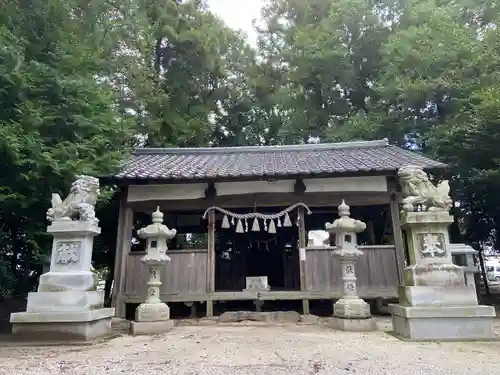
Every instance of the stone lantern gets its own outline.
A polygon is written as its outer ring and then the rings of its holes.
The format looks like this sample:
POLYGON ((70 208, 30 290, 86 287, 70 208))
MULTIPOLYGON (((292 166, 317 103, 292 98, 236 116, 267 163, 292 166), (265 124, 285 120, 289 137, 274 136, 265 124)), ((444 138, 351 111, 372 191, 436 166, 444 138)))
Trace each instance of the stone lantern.
POLYGON ((357 259, 364 254, 357 246, 357 234, 365 230, 367 225, 363 222, 350 217, 350 207, 343 201, 338 207, 339 218, 332 223, 326 223, 325 228, 329 233, 333 233, 337 236, 335 242, 336 248, 331 255, 339 260, 341 267, 343 287, 343 296, 334 305, 334 327, 341 330, 358 331, 367 331, 375 329, 375 323, 371 317, 370 306, 362 299, 358 297, 357 293, 355 269, 355 264, 357 259))
POLYGON ((137 233, 140 238, 147 240, 146 251, 146 255, 140 259, 144 263, 149 267, 149 280, 147 283, 148 288, 146 301, 137 307, 136 314, 136 321, 131 323, 131 329, 133 334, 141 334, 156 333, 170 329, 174 324, 170 319, 170 313, 168 305, 160 300, 161 272, 162 268, 170 261, 170 257, 166 253, 168 240, 174 237, 177 233, 175 229, 169 229, 166 225, 162 224, 163 220, 163 214, 158 208, 152 215, 152 223, 144 228, 140 229, 137 233))

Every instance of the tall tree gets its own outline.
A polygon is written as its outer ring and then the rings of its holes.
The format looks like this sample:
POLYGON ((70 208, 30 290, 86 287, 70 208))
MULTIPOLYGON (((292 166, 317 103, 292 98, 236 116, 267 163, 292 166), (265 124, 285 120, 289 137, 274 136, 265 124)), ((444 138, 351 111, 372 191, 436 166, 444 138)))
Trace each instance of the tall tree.
POLYGON ((46 1, 10 1, 3 6, 0 22, 0 101, 3 105, 0 109, 0 166, 3 171, 0 177, 0 222, 2 228, 0 250, 10 272, 9 280, 15 280, 16 292, 23 294, 30 290, 37 276, 32 270, 40 270, 41 263, 51 247, 45 234, 47 201, 52 192, 66 193, 76 173, 96 174, 109 172, 118 164, 124 150, 131 146, 132 124, 126 116, 116 110, 114 89, 100 79, 106 72, 106 61, 109 57, 110 43, 114 43, 107 31, 108 9, 99 1, 83 3, 75 1, 52 0, 46 1))
MULTIPOLYGON (((344 139, 341 134, 350 118, 360 112, 368 112, 373 102, 377 102, 377 93, 373 88, 381 63, 380 45, 387 39, 389 29, 373 10, 372 2, 364 0, 342 1, 309 0, 305 1, 285 0, 273 0, 263 11, 265 26, 260 29, 260 49, 263 63, 267 70, 273 71, 281 87, 276 93, 277 108, 284 119, 280 131, 285 142, 307 142, 311 137, 344 139)), ((271 80, 271 87, 278 86, 271 80)))

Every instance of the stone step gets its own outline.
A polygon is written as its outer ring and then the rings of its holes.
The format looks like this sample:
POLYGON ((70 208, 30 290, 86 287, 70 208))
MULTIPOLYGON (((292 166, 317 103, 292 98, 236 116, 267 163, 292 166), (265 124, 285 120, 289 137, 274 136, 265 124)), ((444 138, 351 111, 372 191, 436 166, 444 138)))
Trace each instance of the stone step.
POLYGON ((114 317, 111 324, 113 333, 114 332, 128 332, 130 328, 130 321, 129 321, 125 319, 114 317))

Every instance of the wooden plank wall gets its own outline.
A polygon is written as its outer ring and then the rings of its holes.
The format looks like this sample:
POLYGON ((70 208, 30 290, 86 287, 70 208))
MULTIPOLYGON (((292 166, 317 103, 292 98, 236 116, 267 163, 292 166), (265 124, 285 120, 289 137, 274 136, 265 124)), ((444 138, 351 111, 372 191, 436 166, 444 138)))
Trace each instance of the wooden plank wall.
MULTIPOLYGON (((358 247, 365 253, 356 263, 356 273, 359 297, 382 297, 388 295, 396 295, 398 283, 398 265, 396 257, 395 247, 391 245, 376 245, 372 246, 362 246, 358 247)), ((332 256, 332 251, 335 247, 322 248, 318 247, 314 248, 306 248, 306 291, 311 292, 334 292, 342 294, 342 289, 341 270, 339 261, 332 256)))
MULTIPOLYGON (((183 293, 207 293, 207 267, 208 253, 206 249, 187 249, 185 250, 168 250, 167 255, 172 259, 164 268, 161 275, 162 285, 160 291, 160 295, 183 293)), ((144 252, 132 252, 128 254, 125 277, 125 296, 132 297, 146 296, 148 276, 148 267, 139 260, 144 256, 144 252)))

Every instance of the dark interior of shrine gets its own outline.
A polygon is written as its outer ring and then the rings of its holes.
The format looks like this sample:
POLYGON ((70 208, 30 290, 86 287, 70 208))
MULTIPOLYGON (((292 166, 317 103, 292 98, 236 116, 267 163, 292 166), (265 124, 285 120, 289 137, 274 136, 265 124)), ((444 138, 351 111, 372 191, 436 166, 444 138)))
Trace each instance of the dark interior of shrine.
MULTIPOLYGON (((290 214, 292 227, 276 227, 276 233, 270 233, 263 228, 261 220, 259 231, 251 231, 252 224, 249 220, 248 232, 236 233, 234 224, 229 228, 221 228, 223 214, 216 214, 215 279, 215 292, 242 291, 245 287, 246 276, 267 276, 271 291, 300 291, 299 252, 298 246, 299 230, 297 223, 297 209, 290 214)), ((388 244, 392 243, 392 230, 388 204, 387 205, 367 206, 351 207, 351 217, 364 221, 368 228, 358 236, 358 244, 363 245, 388 244)), ((207 248, 207 220, 202 219, 202 212, 183 213, 166 215, 165 224, 178 230, 178 236, 169 242, 169 249, 198 248, 207 248), (198 224, 179 226, 181 216, 186 214, 199 216, 198 224)), ((312 214, 305 215, 306 245, 308 240, 308 232, 314 230, 324 230, 326 222, 331 222, 338 218, 336 207, 310 207, 312 214)), ((278 301, 265 301, 261 311, 301 311, 301 300, 288 301, 280 300, 278 301)), ((216 315, 225 311, 256 310, 253 301, 215 302, 214 311, 216 315)), ((170 303, 172 318, 188 317, 198 311, 197 315, 204 316, 203 304, 194 303, 198 308, 194 309, 183 303, 170 303)), ((318 315, 328 315, 332 313, 332 301, 311 301, 311 313, 318 315)), ((253 208, 230 210, 235 213, 244 213, 257 212, 265 214, 275 214, 286 207, 253 208)), ((139 215, 135 221, 135 230, 150 223, 149 215, 139 215)), ((131 251, 144 251, 144 243, 137 240, 131 251)), ((330 236, 330 242, 334 239, 330 236)))

